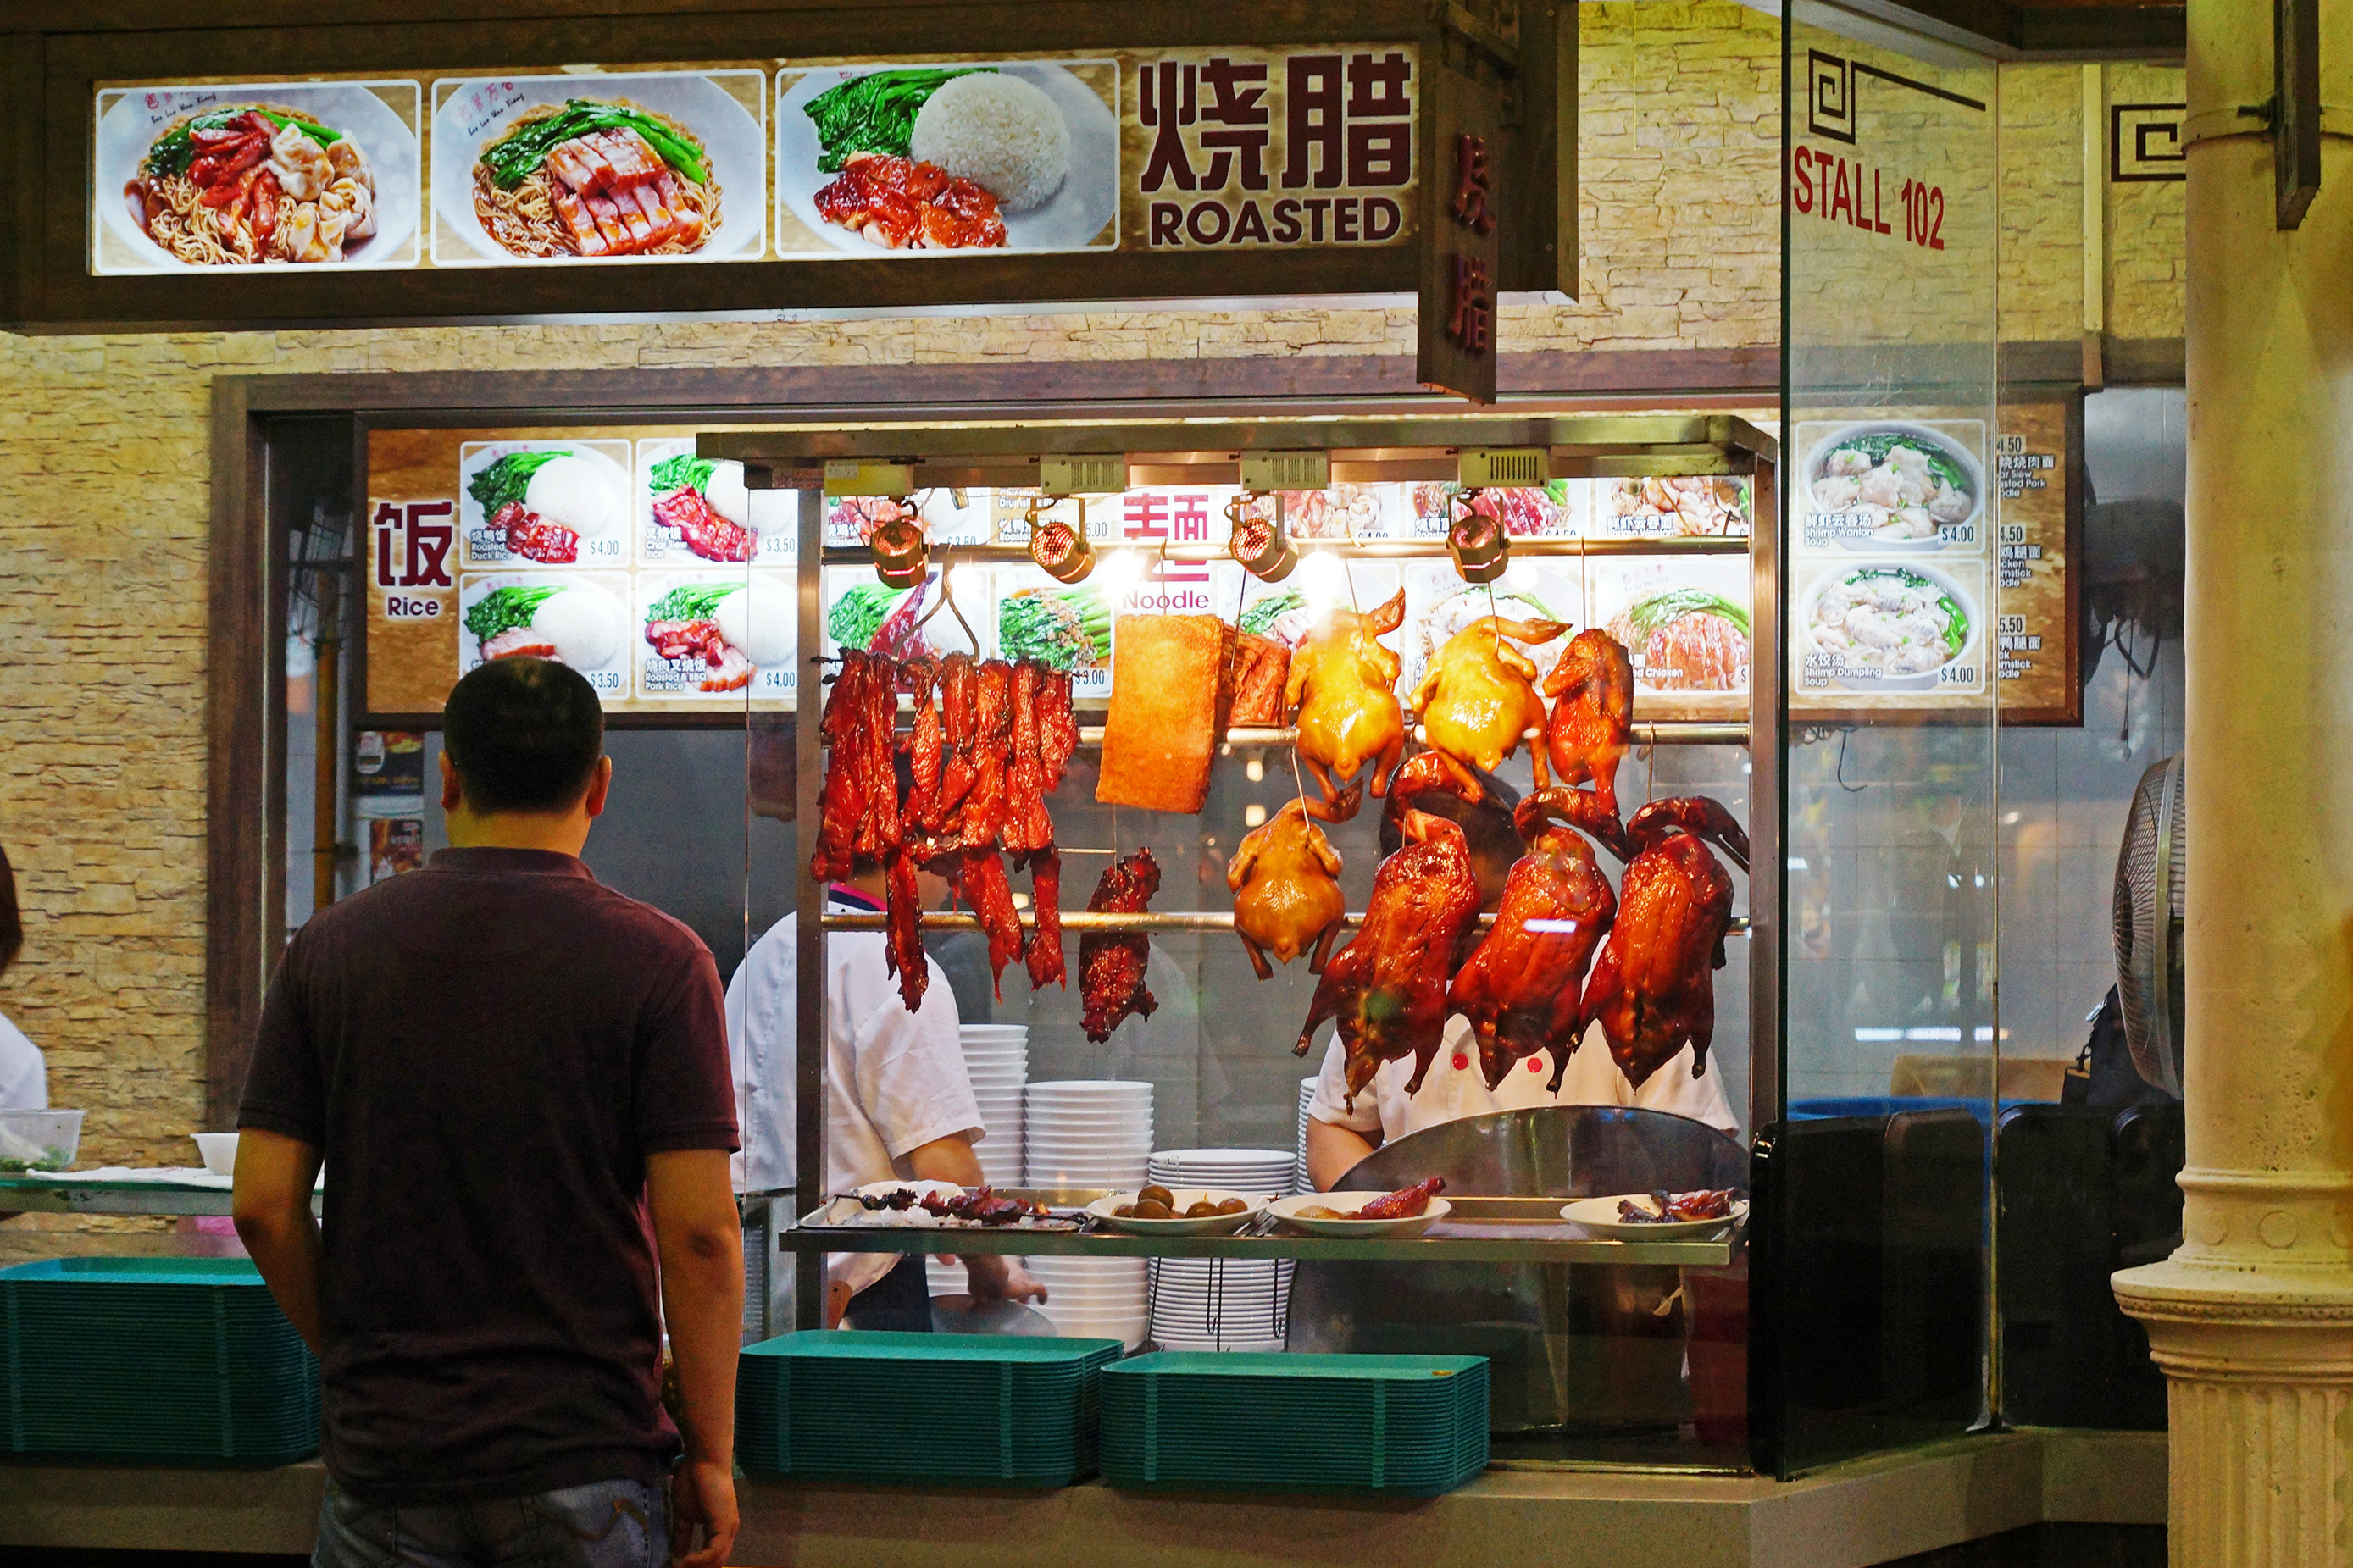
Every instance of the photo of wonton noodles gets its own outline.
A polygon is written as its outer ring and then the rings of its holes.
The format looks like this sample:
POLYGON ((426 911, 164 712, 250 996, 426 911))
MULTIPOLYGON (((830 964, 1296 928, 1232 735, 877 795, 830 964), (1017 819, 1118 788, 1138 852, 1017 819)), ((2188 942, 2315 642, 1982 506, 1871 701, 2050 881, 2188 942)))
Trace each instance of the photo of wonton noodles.
POLYGON ((174 258, 191 266, 336 263, 375 233, 376 183, 368 156, 353 138, 281 104, 248 103, 210 109, 175 121, 154 140, 124 195, 145 234, 174 258))
POLYGON ((605 101, 574 99, 560 105, 540 105, 519 115, 478 157, 472 170, 474 210, 487 236, 512 254, 530 258, 686 255, 701 249, 721 223, 722 189, 703 142, 676 121, 626 100, 605 101))

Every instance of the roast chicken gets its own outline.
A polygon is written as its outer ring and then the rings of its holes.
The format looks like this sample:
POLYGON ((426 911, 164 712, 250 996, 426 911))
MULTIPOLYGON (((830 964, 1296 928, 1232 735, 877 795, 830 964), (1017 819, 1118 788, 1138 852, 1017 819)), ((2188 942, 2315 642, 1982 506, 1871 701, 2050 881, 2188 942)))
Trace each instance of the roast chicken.
POLYGON ((1335 605, 1315 626, 1302 647, 1293 655, 1284 691, 1285 707, 1296 709, 1297 754, 1317 779, 1327 805, 1337 805, 1346 784, 1369 762, 1372 765, 1370 794, 1383 796, 1397 767, 1404 742, 1404 716, 1394 689, 1402 667, 1398 654, 1377 639, 1403 625, 1405 600, 1402 590, 1370 613, 1335 605))
POLYGON ((1261 980, 1271 978, 1267 952, 1286 965, 1312 946, 1311 973, 1322 973, 1339 930, 1345 901, 1335 879, 1343 868, 1341 858, 1311 817, 1345 821, 1356 809, 1362 786, 1351 785, 1337 806, 1294 797, 1270 820, 1243 837, 1227 869, 1226 880, 1234 893, 1234 926, 1261 980))
POLYGON ((1556 700, 1551 712, 1546 747, 1556 781, 1564 785, 1589 784, 1613 817, 1619 813, 1614 786, 1617 772, 1630 743, 1633 679, 1628 650, 1606 631, 1592 627, 1573 637, 1543 684, 1544 695, 1556 700))
POLYGON ((1325 1019, 1335 1019, 1345 1058, 1346 1104, 1369 1084, 1383 1061, 1413 1057, 1416 1066, 1406 1092, 1416 1093, 1439 1049, 1448 1012, 1448 983, 1461 944, 1479 913, 1479 891, 1462 830, 1453 822, 1411 807, 1414 796, 1434 789, 1480 798, 1480 787, 1459 764, 1438 752, 1424 752, 1400 772, 1394 804, 1406 843, 1379 866, 1361 929, 1324 971, 1295 1051, 1303 1057, 1325 1019))
POLYGON ((1496 1089, 1514 1063, 1549 1051, 1554 1068, 1548 1090, 1557 1093, 1568 1058, 1581 1042, 1588 1019, 1581 996, 1588 965, 1617 912, 1617 900, 1585 839, 1570 826, 1546 825, 1555 812, 1547 796, 1577 792, 1555 791, 1524 800, 1516 816, 1530 850, 1511 869, 1493 926, 1451 984, 1448 1010, 1463 1015, 1472 1027, 1487 1087, 1496 1089))
MULTIPOLYGON (((1567 630, 1564 623, 1510 619, 1490 615, 1458 631, 1440 648, 1412 696, 1429 745, 1490 773, 1517 750, 1524 737, 1544 735, 1546 710, 1535 689, 1536 667, 1514 643, 1543 645, 1567 630)), ((1538 785, 1546 784, 1543 752, 1531 748, 1538 785)))
POLYGON ((1723 805, 1704 796, 1653 801, 1634 814, 1627 832, 1638 851, 1624 873, 1618 916, 1588 977, 1583 999, 1587 1014, 1600 1024, 1618 1068, 1637 1088, 1689 1044, 1693 1049, 1693 1077, 1703 1076, 1714 1023, 1713 972, 1725 964, 1724 940, 1732 912, 1732 880, 1702 839, 1717 843, 1746 872, 1749 847, 1746 834, 1723 805))

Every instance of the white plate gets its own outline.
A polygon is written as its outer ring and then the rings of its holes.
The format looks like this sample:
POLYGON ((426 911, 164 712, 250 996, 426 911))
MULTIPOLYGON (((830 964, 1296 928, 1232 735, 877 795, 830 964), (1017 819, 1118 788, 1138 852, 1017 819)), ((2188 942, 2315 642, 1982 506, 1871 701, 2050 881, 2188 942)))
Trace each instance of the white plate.
POLYGON ((1314 1219, 1298 1217, 1297 1210, 1318 1205, 1348 1213, 1388 1194, 1377 1191, 1344 1191, 1295 1194, 1275 1200, 1268 1207, 1284 1222, 1311 1235, 1342 1237, 1409 1237, 1418 1236, 1450 1212, 1451 1206, 1444 1197, 1432 1197, 1423 1215, 1394 1220, 1314 1219))
POLYGON ((804 104, 847 79, 868 75, 879 68, 925 68, 918 63, 809 71, 777 99, 776 163, 779 213, 788 210, 807 227, 837 250, 865 257, 981 255, 1084 249, 1117 216, 1119 205, 1120 121, 1092 89, 1060 64, 1006 63, 997 67, 1003 74, 1036 85, 1060 110, 1069 136, 1071 163, 1063 184, 1051 197, 1027 212, 1005 215, 1007 247, 945 251, 893 251, 820 217, 813 202, 817 192, 838 177, 817 168, 822 149, 804 104))
MULTIPOLYGON (((213 103, 267 102, 301 110, 322 124, 350 135, 367 156, 375 176, 376 234, 348 249, 343 263, 317 264, 323 268, 414 267, 417 259, 413 241, 419 223, 419 152, 416 134, 393 109, 364 83, 256 84, 187 89, 206 94, 213 103)), ((145 91, 125 93, 113 100, 97 123, 94 203, 106 227, 142 258, 137 270, 206 272, 231 270, 182 262, 154 242, 132 216, 121 194, 155 140, 180 113, 148 110, 145 91)), ((412 82, 382 84, 415 92, 412 82)))
POLYGON ((703 72, 498 78, 499 106, 483 117, 469 111, 478 90, 491 85, 487 79, 459 80, 434 116, 432 184, 436 265, 594 265, 610 262, 699 261, 759 256, 765 248, 766 213, 765 128, 744 104, 703 72), (544 104, 561 104, 572 96, 604 100, 625 99, 681 122, 702 142, 723 191, 721 225, 699 251, 677 258, 523 258, 512 255, 487 236, 473 208, 472 168, 483 148, 502 137, 518 115, 544 104))
POLYGON ((1233 1234, 1254 1221, 1266 1206, 1264 1195, 1225 1189, 1172 1188, 1179 1215, 1185 1207, 1200 1201, 1219 1203, 1239 1198, 1249 1206, 1235 1213, 1194 1218, 1181 1217, 1161 1220, 1118 1216, 1114 1211, 1121 1205, 1131 1205, 1138 1200, 1136 1191, 1110 1194, 1089 1205, 1086 1211, 1113 1230, 1148 1236, 1180 1236, 1233 1234))
POLYGON ((1649 1194, 1633 1194, 1577 1200, 1562 1207, 1560 1215, 1601 1237, 1630 1240, 1665 1239, 1715 1235, 1744 1221, 1749 1205, 1746 1199, 1735 1200, 1728 1216, 1703 1220, 1657 1223, 1626 1223, 1618 1218, 1619 1205, 1628 1200, 1651 1212, 1657 1212, 1649 1194))
POLYGON ((1155 1150, 1151 1157, 1155 1162, 1184 1166, 1222 1169, 1243 1166, 1251 1167, 1285 1164, 1293 1159, 1293 1152, 1286 1150, 1211 1148, 1188 1150, 1155 1150))
POLYGON ((1026 1042, 1029 1033, 1029 1026, 969 1024, 959 1026, 959 1037, 968 1048, 980 1043, 1011 1042, 1017 1044, 1026 1042))

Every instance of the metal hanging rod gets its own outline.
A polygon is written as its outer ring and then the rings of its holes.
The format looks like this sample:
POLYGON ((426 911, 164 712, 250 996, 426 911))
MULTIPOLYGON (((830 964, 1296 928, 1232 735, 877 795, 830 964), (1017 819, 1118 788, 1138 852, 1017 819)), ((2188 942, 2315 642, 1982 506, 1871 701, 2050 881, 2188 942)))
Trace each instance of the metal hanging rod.
MULTIPOLYGON (((1747 537, 1677 537, 1630 539, 1514 538, 1510 546, 1515 557, 1574 557, 1746 556, 1751 551, 1747 537)), ((1424 540, 1370 540, 1324 539, 1295 541, 1306 552, 1327 549, 1363 560, 1445 559, 1451 554, 1443 538, 1424 540)), ((1098 555, 1132 551, 1185 564, 1231 560, 1224 543, 1162 543, 1156 541, 1092 541, 1098 555)), ((944 562, 1029 563, 1027 546, 994 544, 934 544, 934 559, 944 562)), ((825 565, 871 566, 873 556, 865 545, 826 545, 821 553, 825 565)))
MULTIPOLYGON (((1748 723, 1689 721, 1637 721, 1631 728, 1631 742, 1636 746, 1666 745, 1725 745, 1747 747, 1752 734, 1748 723)), ((1296 728, 1234 727, 1220 733, 1218 738, 1223 748, 1282 747, 1296 743, 1296 728)), ((1095 748, 1103 745, 1106 729, 1101 726, 1082 725, 1077 731, 1082 748, 1095 748)), ((902 714, 912 711, 912 702, 902 698, 902 714)), ((1427 743, 1418 726, 1413 737, 1418 743, 1427 743)))
MULTIPOLYGON (((1064 931, 1156 932, 1225 932, 1233 930, 1232 911, 1174 911, 1124 914, 1077 910, 1062 912, 1059 921, 1064 931)), ((887 914, 828 912, 821 918, 824 931, 885 932, 887 914)), ((925 911, 921 917, 922 930, 942 931, 976 931, 982 930, 978 917, 968 912, 925 911)), ((1344 914, 1341 923, 1347 929, 1357 929, 1365 920, 1362 910, 1344 914)), ((1749 917, 1735 916, 1727 928, 1733 933, 1746 933, 1750 928, 1749 917)), ((1019 911, 1020 924, 1034 928, 1035 910, 1019 911)), ((1476 918, 1482 931, 1492 926, 1494 916, 1484 912, 1476 918)))

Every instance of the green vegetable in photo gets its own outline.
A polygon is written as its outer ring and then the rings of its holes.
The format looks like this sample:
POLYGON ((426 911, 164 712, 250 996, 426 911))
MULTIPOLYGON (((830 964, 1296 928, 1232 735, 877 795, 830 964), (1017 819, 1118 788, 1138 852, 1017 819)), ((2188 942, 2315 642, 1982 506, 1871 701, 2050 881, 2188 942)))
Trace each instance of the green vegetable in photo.
POLYGON ((682 489, 691 489, 707 494, 710 479, 719 465, 720 459, 702 458, 691 453, 681 453, 654 465, 649 473, 649 484, 653 495, 666 495, 682 489))
POLYGON ((510 502, 522 502, 533 474, 555 458, 570 455, 565 449, 510 453, 479 469, 468 485, 468 492, 480 503, 486 521, 510 502))
POLYGON ((686 179, 698 185, 708 183, 709 171, 702 153, 667 123, 638 110, 612 103, 572 98, 557 113, 522 124, 483 152, 480 161, 490 168, 492 182, 501 189, 512 190, 542 165, 549 153, 559 143, 594 130, 634 129, 663 160, 686 179))
POLYGON ((976 73, 973 68, 880 70, 847 79, 807 100, 802 107, 813 121, 821 149, 818 168, 826 174, 839 173, 852 153, 867 153, 902 157, 910 155, 912 133, 917 113, 944 83, 957 77, 976 73))
POLYGON ((721 601, 744 585, 741 583, 716 584, 686 584, 674 587, 650 606, 648 612, 648 623, 712 620, 721 601))
POLYGON ((529 626, 539 605, 562 589, 556 586, 508 586, 488 593, 465 613, 464 627, 480 642, 486 642, 507 630, 529 626))

